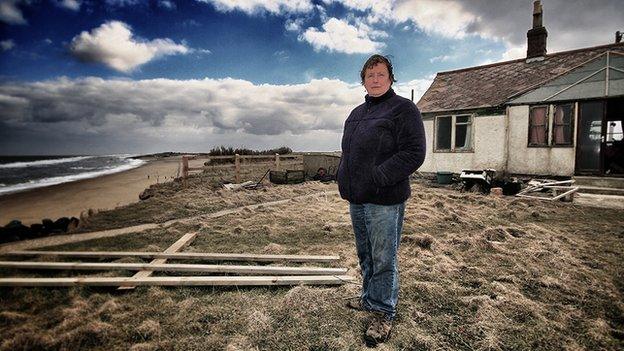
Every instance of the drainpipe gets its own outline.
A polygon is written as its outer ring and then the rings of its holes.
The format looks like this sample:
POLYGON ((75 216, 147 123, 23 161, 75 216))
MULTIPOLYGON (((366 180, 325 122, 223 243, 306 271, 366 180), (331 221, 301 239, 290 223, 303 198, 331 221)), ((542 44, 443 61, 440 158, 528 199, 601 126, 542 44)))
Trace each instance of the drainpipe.
POLYGON ((510 107, 506 105, 505 116, 505 137, 503 154, 504 156, 504 168, 503 173, 507 175, 508 173, 509 175, 509 165, 508 167, 509 159, 509 152, 510 146, 509 148, 510 136, 510 107))

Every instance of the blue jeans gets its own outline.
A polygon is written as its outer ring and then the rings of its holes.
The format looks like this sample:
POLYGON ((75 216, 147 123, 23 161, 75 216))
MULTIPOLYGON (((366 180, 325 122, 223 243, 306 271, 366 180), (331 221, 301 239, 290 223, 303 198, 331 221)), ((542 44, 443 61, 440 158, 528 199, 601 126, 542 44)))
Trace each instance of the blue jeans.
POLYGON ((363 283, 361 297, 363 307, 368 310, 381 312, 385 313, 386 318, 391 320, 395 318, 398 299, 399 285, 399 277, 397 257, 404 215, 405 203, 387 206, 367 203, 363 204, 354 204, 350 203, 350 213, 355 236, 356 248, 362 273, 363 283))

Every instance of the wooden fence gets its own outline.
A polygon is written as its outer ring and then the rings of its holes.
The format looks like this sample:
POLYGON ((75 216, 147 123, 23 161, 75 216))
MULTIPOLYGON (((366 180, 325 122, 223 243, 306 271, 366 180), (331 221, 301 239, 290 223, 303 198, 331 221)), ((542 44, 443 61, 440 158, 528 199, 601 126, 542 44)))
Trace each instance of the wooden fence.
POLYGON ((237 154, 226 156, 183 156, 182 161, 182 178, 185 179, 188 177, 190 172, 197 171, 224 170, 230 170, 234 171, 236 184, 241 182, 241 175, 244 171, 257 170, 261 169, 265 171, 269 169, 274 171, 285 170, 304 170, 303 155, 241 155, 237 154), (201 167, 189 167, 189 160, 200 160, 205 159, 209 162, 216 160, 230 160, 231 164, 225 164, 205 165, 201 167))

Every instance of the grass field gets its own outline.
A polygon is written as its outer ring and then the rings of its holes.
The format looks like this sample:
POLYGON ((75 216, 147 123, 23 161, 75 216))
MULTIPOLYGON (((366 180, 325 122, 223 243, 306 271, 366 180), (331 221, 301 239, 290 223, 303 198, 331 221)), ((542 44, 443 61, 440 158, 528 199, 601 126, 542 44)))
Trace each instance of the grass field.
MULTIPOLYGON (((589 208, 567 203, 549 203, 506 197, 484 196, 414 183, 407 207, 399 257, 401 287, 398 317, 390 341, 377 348, 388 350, 624 350, 624 217, 621 210, 589 208)), ((344 308, 345 298, 358 295, 359 284, 348 284, 336 287, 265 287, 253 288, 219 287, 143 287, 124 292, 103 288, 0 288, 0 350, 56 349, 61 350, 95 349, 168 350, 355 350, 364 349, 363 334, 369 316, 344 308)), ((181 223, 162 229, 47 248, 51 250, 163 250, 185 233, 198 230, 199 235, 186 251, 304 254, 334 254, 342 256, 336 266, 349 268, 349 274, 360 278, 346 202, 335 195, 323 195, 203 221, 181 223)), ((336 186, 312 182, 299 185, 277 186, 258 191, 228 192, 196 180, 185 190, 172 183, 163 185, 153 199, 94 215, 85 230, 96 230, 191 216, 223 209, 319 192, 337 190, 336 186)), ((1 270, 1 276, 68 276, 80 273, 1 270)), ((99 272, 101 276, 129 275, 133 272, 99 272)), ((117 262, 139 262, 129 258, 117 262)))

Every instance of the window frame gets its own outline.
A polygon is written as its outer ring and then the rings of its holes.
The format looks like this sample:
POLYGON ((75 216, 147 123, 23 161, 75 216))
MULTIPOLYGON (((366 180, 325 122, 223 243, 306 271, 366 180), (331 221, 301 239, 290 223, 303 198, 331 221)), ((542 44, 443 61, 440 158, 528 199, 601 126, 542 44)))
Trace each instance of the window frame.
POLYGON ((527 124, 527 147, 532 148, 539 148, 550 147, 550 129, 551 131, 550 124, 551 120, 550 116, 551 112, 550 105, 546 104, 547 105, 537 105, 529 106, 529 110, 527 124), (531 117, 532 110, 539 108, 546 108, 545 133, 545 141, 543 144, 539 144, 531 143, 531 134, 532 130, 531 117))
POLYGON ((575 137, 576 133, 577 106, 577 102, 573 101, 565 101, 567 102, 544 104, 529 105, 529 110, 527 122, 527 148, 564 148, 575 147, 576 141, 575 137), (570 143, 555 143, 555 125, 554 114, 557 106, 561 106, 562 105, 571 105, 572 109, 570 123, 570 143), (547 108, 546 119, 546 144, 534 144, 530 143, 531 131, 531 110, 538 108, 547 108))
POLYGON ((451 115, 441 115, 439 116, 435 116, 434 121, 434 136, 433 140, 434 144, 434 152, 452 152, 453 148, 453 116, 451 115), (438 119, 441 118, 451 118, 450 145, 450 149, 439 149, 438 146, 438 119))
POLYGON ((470 153, 474 152, 474 122, 475 114, 465 113, 463 114, 453 114, 439 115, 434 117, 433 140, 434 145, 433 152, 440 153, 470 153), (438 119, 451 117, 451 132, 450 149, 439 149, 437 144, 438 142, 438 119), (456 148, 455 144, 456 142, 456 135, 457 125, 469 125, 471 130, 466 134, 470 139, 468 148, 456 148), (457 122, 457 117, 469 117, 468 122, 457 122))
MULTIPOLYGON (((555 147, 574 147, 575 139, 574 141, 575 132, 576 106, 576 102, 563 102, 565 103, 553 104, 551 105, 552 109, 551 118, 552 116, 552 132, 550 138, 551 143, 550 146, 555 147), (556 110, 557 106, 563 106, 566 105, 571 105, 570 128, 569 143, 555 143, 555 128, 557 127, 554 115, 556 110)), ((559 126, 564 126, 567 124, 562 124, 559 126)))

